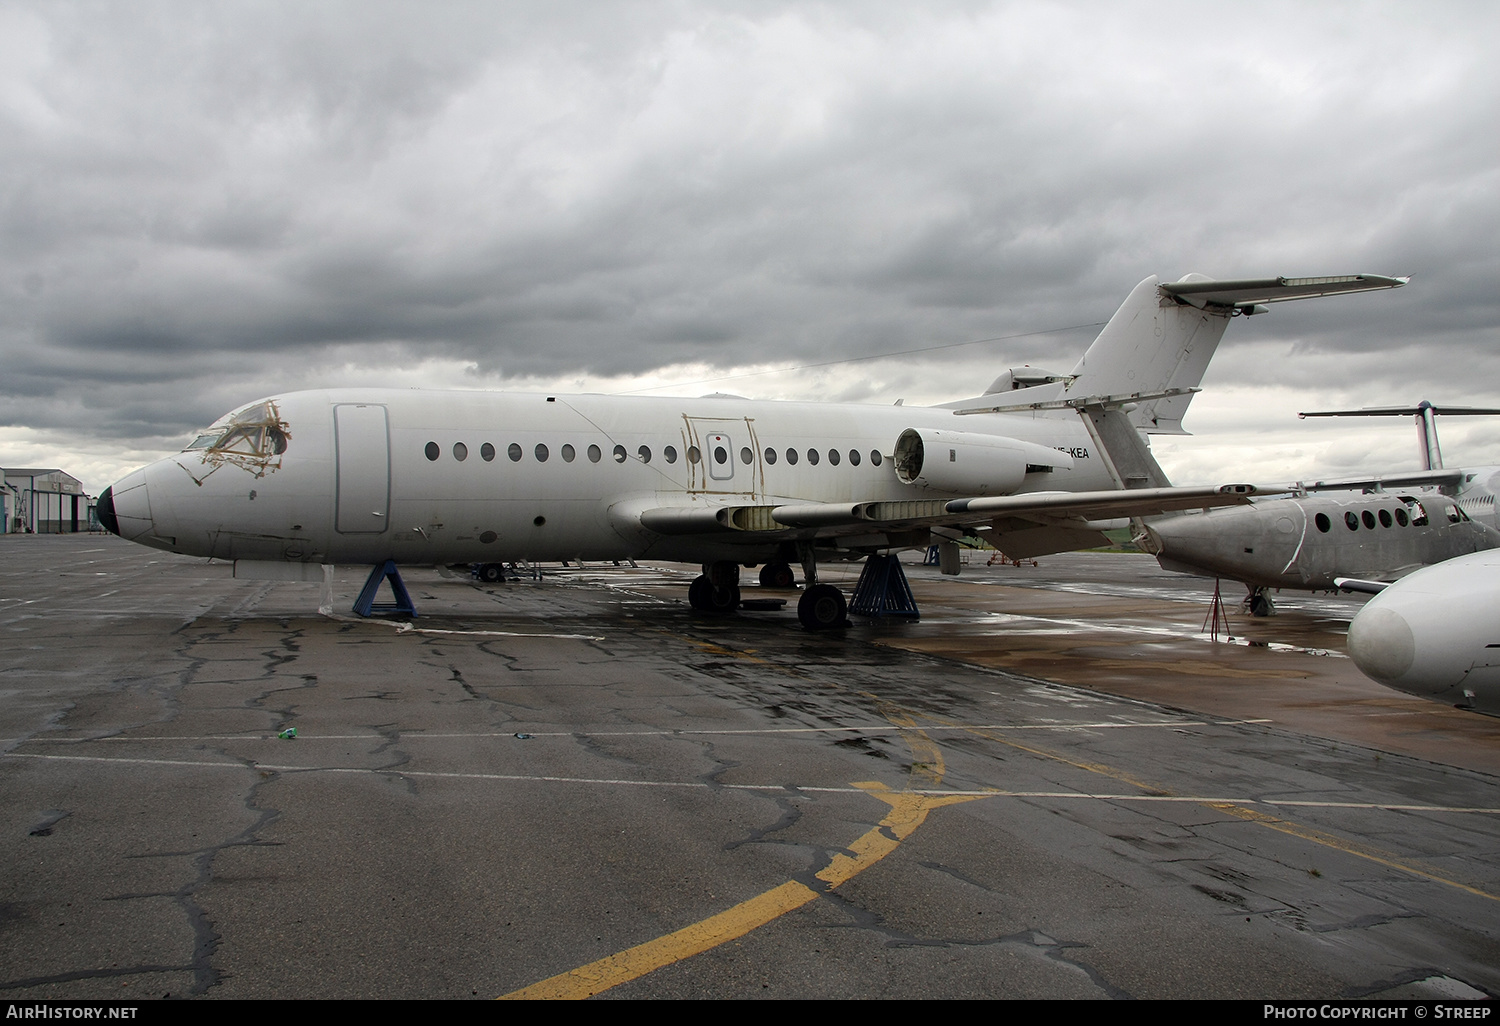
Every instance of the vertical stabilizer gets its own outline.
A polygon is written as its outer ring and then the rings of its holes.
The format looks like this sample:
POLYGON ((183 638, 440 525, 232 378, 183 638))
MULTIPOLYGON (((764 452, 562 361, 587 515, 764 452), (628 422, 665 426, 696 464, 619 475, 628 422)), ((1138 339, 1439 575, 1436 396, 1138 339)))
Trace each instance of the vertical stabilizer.
MULTIPOLYGON (((1182 303, 1162 291, 1158 277, 1152 276, 1138 284, 1079 361, 1065 394, 1072 397, 1125 395, 1181 389, 1185 394, 1143 402, 1128 415, 1137 428, 1154 433, 1184 433, 1180 424, 1193 395, 1189 390, 1197 388, 1230 320, 1230 309, 1206 309, 1182 303)), ((1187 275, 1182 282, 1211 281, 1203 275, 1187 275)))

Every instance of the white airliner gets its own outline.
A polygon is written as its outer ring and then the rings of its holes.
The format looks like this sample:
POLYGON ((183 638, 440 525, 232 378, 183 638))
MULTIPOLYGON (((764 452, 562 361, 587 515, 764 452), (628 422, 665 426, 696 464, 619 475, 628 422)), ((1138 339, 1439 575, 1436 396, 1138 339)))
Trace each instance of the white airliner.
POLYGON ((791 564, 800 563, 808 585, 797 606, 801 622, 816 630, 845 623, 846 599, 835 587, 817 584, 817 562, 870 556, 864 577, 886 583, 856 595, 855 612, 915 611, 892 553, 979 531, 1013 557, 1097 545, 1101 521, 1245 502, 1250 485, 1168 488, 1140 433, 1180 431, 1181 418, 1231 317, 1261 312, 1265 303, 1399 287, 1406 279, 1366 275, 1221 281, 1190 274, 1173 284, 1149 278, 1137 285, 1069 375, 1005 373, 984 396, 931 408, 767 401, 365 389, 290 392, 254 402, 222 418, 182 452, 127 475, 98 498, 100 521, 121 537, 168 551, 235 561, 237 576, 308 580, 318 564, 373 564, 368 597, 384 572, 399 590, 394 564, 480 563, 490 574, 504 561, 651 558, 704 564, 688 595, 695 609, 727 613, 739 606, 739 567, 763 564, 762 584, 791 584, 791 564))
MULTIPOLYGON (((1348 635, 1348 653, 1364 674, 1387 686, 1425 698, 1492 715, 1500 715, 1500 606, 1500 549, 1460 557, 1418 571, 1383 589, 1352 619, 1348 635)), ((1352 590, 1373 590, 1356 581, 1352 590)))

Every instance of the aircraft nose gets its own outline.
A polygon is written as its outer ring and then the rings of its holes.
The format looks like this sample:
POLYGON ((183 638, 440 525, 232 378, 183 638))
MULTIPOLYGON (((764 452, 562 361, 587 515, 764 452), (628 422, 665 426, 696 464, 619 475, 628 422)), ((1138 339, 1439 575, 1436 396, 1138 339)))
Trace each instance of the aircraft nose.
POLYGON ((96 507, 101 525, 116 535, 127 540, 134 540, 152 530, 152 518, 144 471, 137 470, 128 475, 105 490, 98 498, 96 507))
POLYGON ((1399 682, 1411 669, 1415 659, 1415 644, 1413 632, 1407 619, 1393 609, 1371 604, 1358 613, 1351 623, 1348 634, 1348 647, 1349 655, 1361 671, 1374 680, 1390 685, 1399 682))
POLYGON ((118 522, 115 512, 113 498, 113 485, 105 489, 98 497, 96 501, 96 511, 100 524, 111 533, 119 537, 120 531, 118 522))

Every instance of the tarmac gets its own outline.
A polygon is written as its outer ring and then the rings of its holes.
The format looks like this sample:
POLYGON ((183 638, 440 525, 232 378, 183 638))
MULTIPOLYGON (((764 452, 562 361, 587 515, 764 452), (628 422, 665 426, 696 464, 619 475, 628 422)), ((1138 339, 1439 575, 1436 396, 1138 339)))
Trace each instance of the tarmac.
MULTIPOLYGON (((340 567, 330 586, 233 580, 229 566, 158 553, 106 536, 0 536, 0 861, 0 993, 7 998, 1023 998, 1475 998, 1500 994, 1500 720, 1426 703, 1366 681, 1343 654, 1343 633, 1361 598, 1281 594, 1274 618, 1243 617, 1227 584, 1231 639, 1204 629, 1214 583, 1162 572, 1149 556, 1087 553, 1042 558, 1036 567, 968 565, 956 579, 908 565, 921 621, 878 620, 819 635, 796 624, 794 591, 744 594, 789 600, 784 608, 713 619, 687 607, 687 566, 572 567, 491 586, 435 568, 403 571, 420 615, 410 622, 357 618, 348 611, 366 571, 340 567)), ((851 589, 857 567, 831 566, 822 579, 851 589)))

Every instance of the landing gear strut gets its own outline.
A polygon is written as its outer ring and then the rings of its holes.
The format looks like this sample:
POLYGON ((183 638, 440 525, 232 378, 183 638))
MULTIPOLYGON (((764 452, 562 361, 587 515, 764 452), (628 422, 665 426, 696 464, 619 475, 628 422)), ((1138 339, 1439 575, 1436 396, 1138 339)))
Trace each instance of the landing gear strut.
POLYGON ((1266 617, 1275 615, 1275 605, 1269 593, 1264 587, 1248 587, 1248 594, 1243 604, 1253 617, 1266 617))
POLYGON ((724 615, 734 612, 740 604, 739 563, 719 561, 704 567, 705 572, 694 580, 689 588, 688 597, 690 606, 695 610, 716 615, 724 615))

